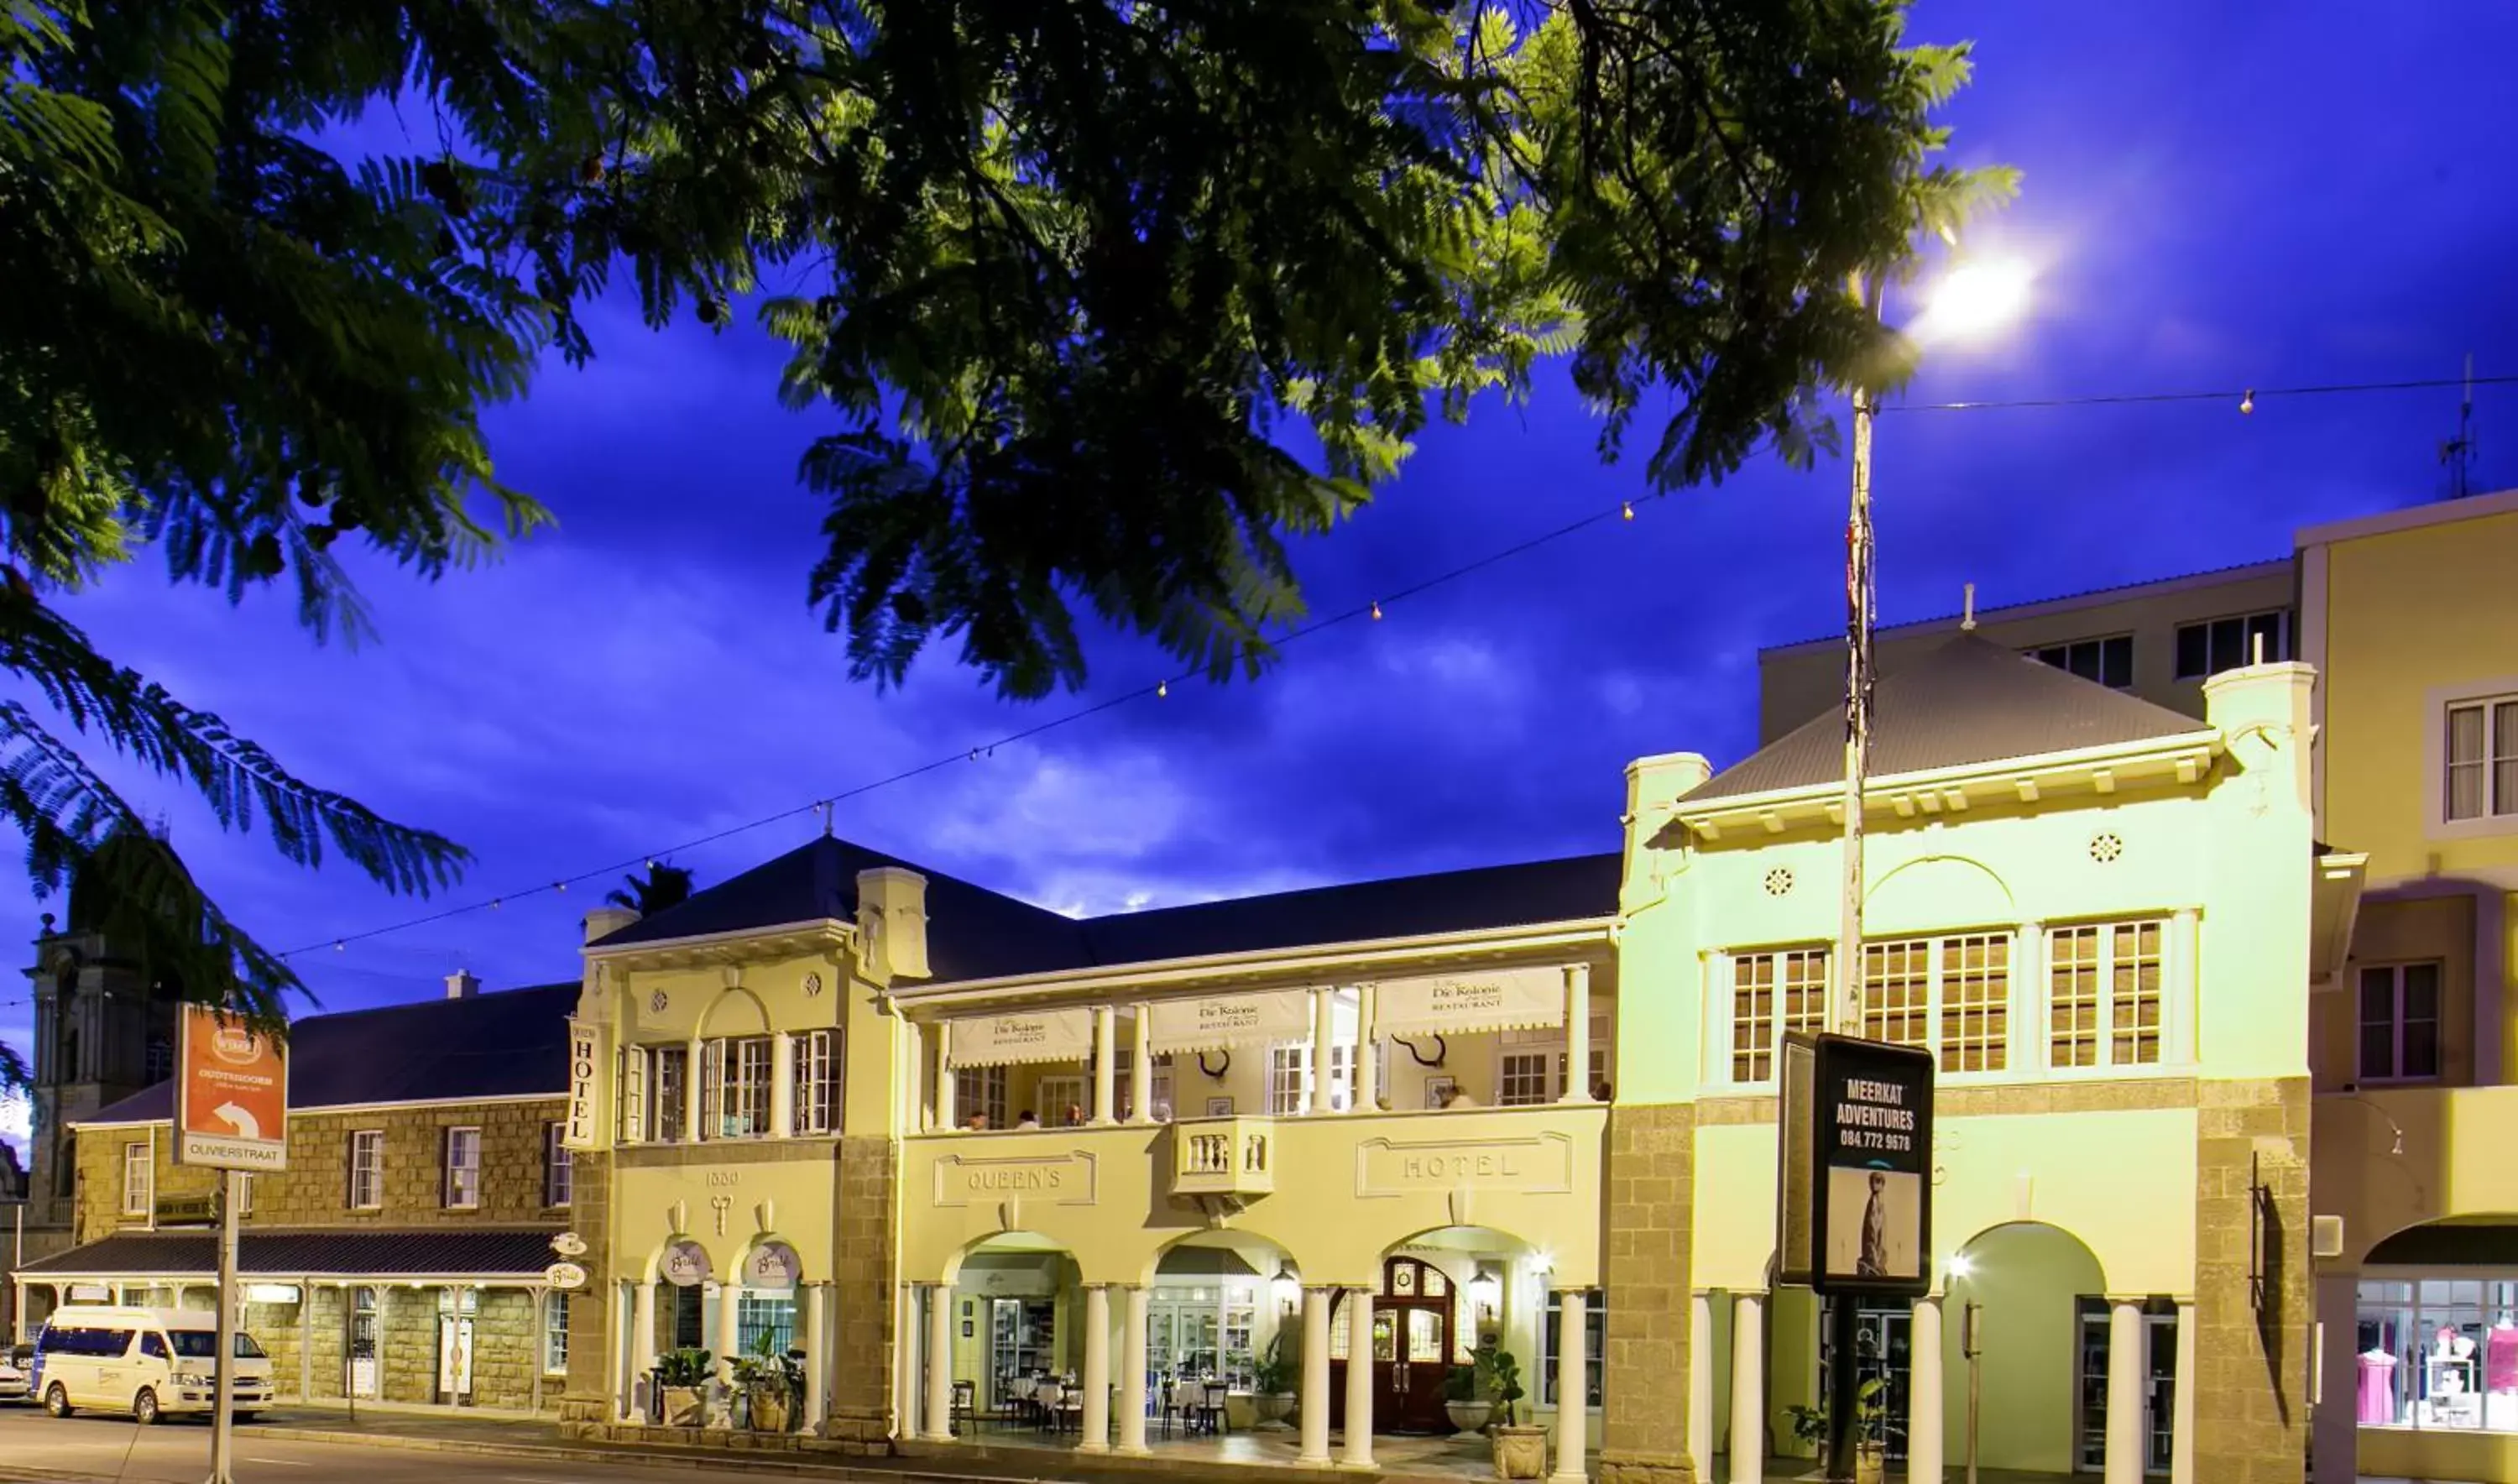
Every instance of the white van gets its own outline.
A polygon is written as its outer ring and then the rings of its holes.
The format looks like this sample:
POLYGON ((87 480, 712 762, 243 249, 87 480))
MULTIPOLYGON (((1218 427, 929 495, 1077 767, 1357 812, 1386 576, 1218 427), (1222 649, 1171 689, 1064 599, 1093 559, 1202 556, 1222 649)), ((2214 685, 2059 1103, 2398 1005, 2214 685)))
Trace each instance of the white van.
MULTIPOLYGON (((216 1315, 213 1311, 69 1305, 54 1312, 37 1340, 33 1382, 48 1414, 61 1419, 81 1408, 129 1413, 144 1425, 168 1415, 208 1413, 215 1408, 216 1315)), ((240 1330, 235 1334, 234 1412, 241 1419, 272 1403, 272 1363, 252 1337, 240 1330)))

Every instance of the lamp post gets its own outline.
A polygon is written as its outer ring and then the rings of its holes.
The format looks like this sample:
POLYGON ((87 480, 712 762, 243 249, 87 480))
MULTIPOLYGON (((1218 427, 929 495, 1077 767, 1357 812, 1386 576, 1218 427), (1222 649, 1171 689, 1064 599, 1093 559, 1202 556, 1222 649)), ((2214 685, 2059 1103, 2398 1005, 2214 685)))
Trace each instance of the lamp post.
MULTIPOLYGON (((1837 1033, 1857 1037, 1863 1030, 1864 799, 1875 675, 1872 663, 1875 554, 1872 510, 1873 435, 1878 394, 1858 382, 1852 390, 1851 488, 1846 535, 1846 662, 1845 762, 1843 800, 1843 885, 1834 1003, 1827 1022, 1837 1033)), ((2024 305, 2030 276, 2024 265, 2011 260, 1963 261, 1942 279, 1908 332, 1918 342, 1975 337, 2016 317, 2024 305)), ((1836 1293, 1829 1298, 1829 1420, 1826 1478, 1833 1484, 1853 1484, 1857 1465, 1858 1311, 1850 1296, 1836 1293)), ((1865 308, 1876 318, 1883 314, 1884 283, 1874 275, 1860 285, 1865 308)))

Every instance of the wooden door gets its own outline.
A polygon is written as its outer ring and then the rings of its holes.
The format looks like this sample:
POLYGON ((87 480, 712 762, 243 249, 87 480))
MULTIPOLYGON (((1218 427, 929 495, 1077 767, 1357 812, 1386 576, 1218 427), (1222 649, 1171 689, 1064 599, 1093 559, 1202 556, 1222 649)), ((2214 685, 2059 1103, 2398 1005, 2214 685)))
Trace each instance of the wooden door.
MULTIPOLYGON (((1374 1432, 1448 1434, 1452 1429, 1444 1406, 1445 1385, 1455 1355, 1453 1286, 1441 1270, 1412 1258, 1391 1258, 1385 1264, 1383 1290, 1374 1303, 1370 1362, 1373 1368, 1374 1432)), ((1331 1426, 1344 1427, 1345 1376, 1351 1359, 1331 1361, 1331 1426)))

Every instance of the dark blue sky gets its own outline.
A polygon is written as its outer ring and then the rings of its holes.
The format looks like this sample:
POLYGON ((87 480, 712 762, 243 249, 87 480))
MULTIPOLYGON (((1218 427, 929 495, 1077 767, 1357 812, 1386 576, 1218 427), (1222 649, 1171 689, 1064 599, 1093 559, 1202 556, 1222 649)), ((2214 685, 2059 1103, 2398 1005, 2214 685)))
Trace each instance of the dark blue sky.
MULTIPOLYGON (((503 474, 552 505, 561 523, 492 568, 422 588, 380 568, 366 578, 383 640, 360 652, 309 645, 281 602, 166 589, 151 555, 67 609, 106 647, 273 748, 303 775, 464 841, 481 858, 456 902, 527 888, 803 804, 1150 681, 1169 668, 1143 644, 1107 638, 1086 695, 1005 708, 941 654, 891 696, 855 683, 803 598, 821 509, 793 474, 816 421, 774 403, 778 349, 755 328, 648 335, 620 321, 590 371, 550 370, 529 400, 489 419, 503 474)), ((1615 848, 1626 760, 1684 748, 1731 762, 1754 743, 1756 650, 1837 626, 1845 466, 1834 459, 1803 475, 1769 464, 1666 501, 1297 646, 1269 679, 1215 691, 1193 685, 842 806, 841 833, 1064 910, 1103 911, 1315 883, 1615 848)), ((2022 199, 1978 239, 2041 263, 2034 313, 2002 342, 1935 357, 1909 401, 2384 380, 2511 371, 2518 294, 2506 269, 2518 212, 2491 103, 2518 47, 2518 9, 2496 3, 2083 6, 1922 0, 1915 36, 1977 39, 1978 80, 1952 109, 1958 159, 2020 165, 2022 199)), ((1882 609, 1889 622, 1952 611, 1967 580, 1989 605, 2283 554, 2297 525, 2434 498, 2455 395, 2426 392, 2259 403, 1887 415, 1879 439, 1882 609)), ((1639 472, 1595 461, 1591 421, 1556 375, 1526 410, 1485 403, 1469 427, 1431 431, 1397 488, 1303 557, 1318 612, 1338 611, 1640 491, 1639 472)), ((598 891, 528 897, 300 960, 327 1009, 428 995, 459 965, 500 986, 574 977, 576 921, 598 891)), ((182 795, 122 777, 169 819, 204 882, 268 943, 295 947, 416 913, 341 867, 296 872, 258 842, 223 839, 182 795)), ((709 884, 803 841, 803 818, 673 856, 709 884)), ((2518 482, 2518 396, 2480 391, 2481 487, 2518 482)), ((0 988, 0 1035, 23 1046, 29 1015, 24 988, 0 988)), ((40 907, 13 881, 0 911, 31 938, 40 907)))

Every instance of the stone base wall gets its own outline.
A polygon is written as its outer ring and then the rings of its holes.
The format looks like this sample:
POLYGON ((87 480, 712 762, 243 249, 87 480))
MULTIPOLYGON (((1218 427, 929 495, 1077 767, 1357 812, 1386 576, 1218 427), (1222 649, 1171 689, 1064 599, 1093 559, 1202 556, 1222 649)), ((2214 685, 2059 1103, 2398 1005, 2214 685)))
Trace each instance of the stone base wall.
POLYGON ((891 1389, 894 1371, 893 1295, 896 1240, 892 1212, 899 1148, 890 1137, 851 1137, 841 1140, 835 1230, 838 1238, 833 1288, 831 1403, 824 1435, 873 1452, 889 1450, 891 1427, 891 1389))
POLYGON ((1690 1361, 1692 1207, 1695 1109, 1688 1105, 1619 1105, 1610 1109, 1605 1174, 1608 1188, 1604 1218, 1607 1258, 1605 1278, 1604 1410, 1598 1471, 1602 1484, 1695 1484, 1696 1472, 1688 1452, 1686 1386, 1690 1361))
POLYGON ((2200 1083, 2196 1212, 2195 1477, 2217 1484, 2300 1484, 2305 1475, 2314 1301, 2309 1245, 2310 1083, 2304 1078, 2200 1083), (2261 1260, 2255 1253, 2259 1200, 2254 1183, 2267 1187, 2271 1203, 2261 1260), (2262 1260, 2265 1299, 2260 1313, 2250 1270, 2262 1260))
POLYGON ((618 1320, 619 1282, 636 1275, 618 1272, 610 1248, 613 1157, 609 1152, 578 1152, 572 1162, 571 1227, 588 1246, 586 1254, 571 1259, 587 1272, 587 1284, 570 1294, 568 1371, 563 1384, 556 1376, 546 1383, 546 1398, 555 1387, 560 1391, 555 1404, 564 1419, 610 1421, 614 1403, 608 1377, 612 1356, 621 1345, 612 1329, 618 1320))

